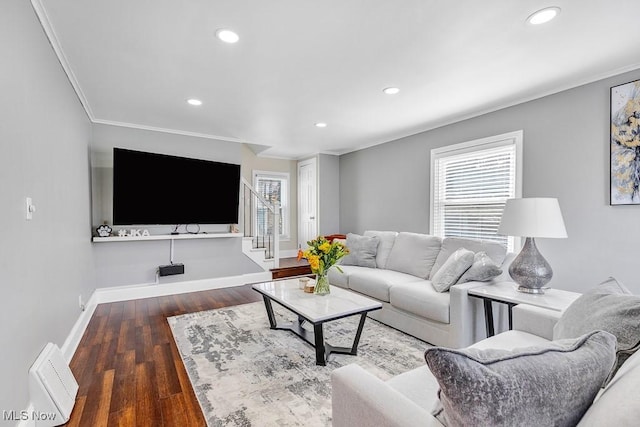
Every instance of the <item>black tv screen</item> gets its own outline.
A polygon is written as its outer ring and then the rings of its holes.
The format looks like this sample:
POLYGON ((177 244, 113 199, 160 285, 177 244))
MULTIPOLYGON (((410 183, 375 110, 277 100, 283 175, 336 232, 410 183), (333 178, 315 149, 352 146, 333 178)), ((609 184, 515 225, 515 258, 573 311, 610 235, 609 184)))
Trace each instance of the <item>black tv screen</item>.
POLYGON ((240 165, 114 148, 113 195, 113 221, 115 225, 146 225, 161 224, 166 225, 189 224, 234 224, 238 222, 240 171, 240 165))

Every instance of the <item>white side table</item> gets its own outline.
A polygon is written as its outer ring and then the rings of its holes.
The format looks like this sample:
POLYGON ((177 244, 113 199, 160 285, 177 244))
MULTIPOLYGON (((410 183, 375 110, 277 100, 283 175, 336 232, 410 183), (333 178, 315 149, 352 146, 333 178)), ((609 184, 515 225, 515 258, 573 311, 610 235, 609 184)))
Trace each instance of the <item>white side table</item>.
POLYGON ((525 293, 517 291, 518 285, 513 282, 499 282, 494 284, 490 284, 469 289, 468 293, 470 296, 482 299, 484 304, 486 332, 488 337, 495 334, 493 319, 492 301, 508 305, 509 329, 512 329, 512 307, 519 304, 526 304, 556 311, 561 311, 565 309, 576 299, 582 294, 558 289, 547 289, 544 294, 535 294, 525 293))

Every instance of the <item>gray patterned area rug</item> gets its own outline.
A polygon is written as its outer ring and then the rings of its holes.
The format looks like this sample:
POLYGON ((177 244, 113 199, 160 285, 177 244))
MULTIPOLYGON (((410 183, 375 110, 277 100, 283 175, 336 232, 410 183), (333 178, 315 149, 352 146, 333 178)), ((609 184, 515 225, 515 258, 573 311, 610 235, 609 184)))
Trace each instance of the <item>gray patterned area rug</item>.
MULTIPOLYGON (((331 393, 330 374, 334 369, 352 363, 356 363, 383 380, 425 364, 423 355, 428 344, 371 319, 366 321, 356 356, 332 354, 324 367, 315 365, 315 351, 313 347, 289 331, 270 329, 264 304, 258 302, 248 304, 172 317, 168 321, 197 397, 209 426, 331 426, 331 393)), ((351 346, 360 316, 354 316, 325 324, 325 340, 334 345, 351 346)), ((295 316, 276 304, 272 304, 279 320, 292 320, 295 316)))

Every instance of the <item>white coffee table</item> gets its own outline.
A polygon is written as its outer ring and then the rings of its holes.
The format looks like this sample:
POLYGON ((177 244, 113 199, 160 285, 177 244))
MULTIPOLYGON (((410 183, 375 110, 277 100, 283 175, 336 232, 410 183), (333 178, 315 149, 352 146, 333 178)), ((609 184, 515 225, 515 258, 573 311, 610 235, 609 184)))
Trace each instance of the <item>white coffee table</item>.
POLYGON ((555 311, 562 311, 566 308, 582 294, 553 288, 545 290, 545 294, 533 294, 516 291, 518 286, 515 282, 499 282, 494 284, 490 284, 469 289, 468 293, 470 296, 482 299, 484 304, 485 318, 485 323, 487 336, 494 336, 494 330, 492 306, 492 302, 502 303, 508 305, 509 325, 509 329, 512 329, 512 307, 519 304, 527 304, 555 311))
POLYGON ((300 289, 298 278, 266 282, 254 284, 252 288, 263 296, 271 329, 288 330, 294 333, 316 348, 316 364, 324 366, 328 357, 332 353, 357 355, 357 348, 368 312, 381 309, 382 305, 380 302, 335 286, 331 286, 331 293, 323 296, 307 293, 300 289), (353 343, 351 347, 334 347, 324 341, 323 324, 327 322, 360 314, 360 321, 353 343), (272 306, 272 300, 298 316, 298 320, 287 324, 278 324, 275 317, 272 306), (305 322, 313 325, 313 333, 302 327, 305 322))

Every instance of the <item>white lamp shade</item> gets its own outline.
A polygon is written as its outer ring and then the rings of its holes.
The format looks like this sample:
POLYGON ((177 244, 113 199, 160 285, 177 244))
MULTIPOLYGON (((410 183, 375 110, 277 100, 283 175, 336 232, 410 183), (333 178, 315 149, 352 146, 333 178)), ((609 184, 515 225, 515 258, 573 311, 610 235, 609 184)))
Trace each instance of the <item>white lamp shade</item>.
POLYGON ((553 238, 566 238, 567 234, 557 198, 521 198, 507 200, 506 204, 498 230, 498 234, 504 235, 528 237, 553 238))

